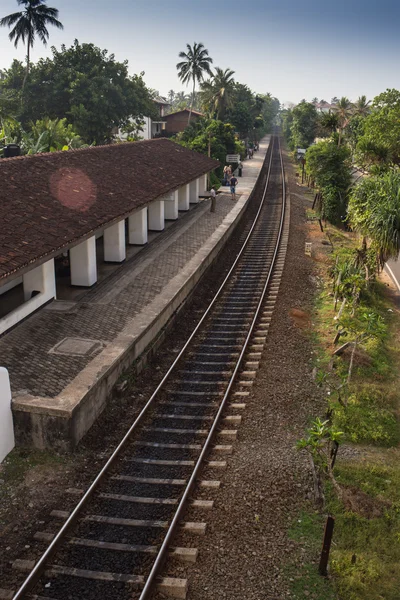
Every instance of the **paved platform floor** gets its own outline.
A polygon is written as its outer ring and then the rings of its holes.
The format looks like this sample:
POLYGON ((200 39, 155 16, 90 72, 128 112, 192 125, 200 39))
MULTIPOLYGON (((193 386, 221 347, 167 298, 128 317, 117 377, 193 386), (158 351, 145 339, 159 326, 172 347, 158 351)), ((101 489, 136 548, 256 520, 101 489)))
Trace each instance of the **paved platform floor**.
MULTIPOLYGON (((240 212, 239 208, 245 201, 253 188, 264 159, 269 139, 265 138, 254 158, 244 162, 243 177, 239 179, 236 202, 232 201, 229 192, 218 195, 216 213, 210 214, 210 200, 204 201, 165 231, 138 253, 127 260, 105 279, 72 301, 56 300, 43 308, 0 338, 0 365, 6 367, 9 371, 14 400, 19 397, 34 397, 45 401, 48 407, 61 394, 100 354, 123 336, 133 338, 135 333, 147 326, 178 286, 183 284, 182 274, 189 275, 190 271, 197 268, 211 242, 215 243, 240 212)), ((90 371, 85 380, 86 390, 90 385, 90 371)), ((97 378, 99 371, 93 370, 93 381, 97 378)))

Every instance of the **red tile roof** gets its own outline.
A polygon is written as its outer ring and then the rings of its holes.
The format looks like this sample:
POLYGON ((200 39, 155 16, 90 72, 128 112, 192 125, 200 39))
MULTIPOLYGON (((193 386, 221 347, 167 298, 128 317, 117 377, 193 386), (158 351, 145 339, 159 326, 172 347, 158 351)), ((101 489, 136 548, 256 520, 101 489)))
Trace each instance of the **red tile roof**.
POLYGON ((62 152, 20 157, 0 160, 0 280, 37 261, 51 256, 106 225, 125 217, 134 210, 178 188, 217 167, 218 162, 181 146, 167 139, 163 138, 134 143, 127 143, 62 152))
MULTIPOLYGON (((163 117, 164 120, 169 118, 170 117, 177 115, 177 114, 186 113, 188 114, 190 112, 189 109, 186 108, 181 110, 173 112, 174 113, 169 113, 163 117)), ((205 116, 204 114, 200 112, 193 109, 191 112, 192 115, 203 116, 201 117, 205 116)))

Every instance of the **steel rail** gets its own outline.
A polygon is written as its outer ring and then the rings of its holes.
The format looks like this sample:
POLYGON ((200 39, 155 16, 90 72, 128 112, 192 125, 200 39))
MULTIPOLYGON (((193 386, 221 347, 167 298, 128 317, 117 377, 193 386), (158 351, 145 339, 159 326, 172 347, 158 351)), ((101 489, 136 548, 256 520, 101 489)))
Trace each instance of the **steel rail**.
MULTIPOLYGON (((155 579, 158 575, 168 552, 168 547, 170 543, 184 511, 185 511, 187 501, 195 483, 204 460, 209 451, 222 415, 226 405, 230 392, 242 363, 245 354, 261 310, 274 267, 281 240, 285 215, 286 193, 286 189, 283 163, 280 146, 279 137, 277 137, 281 167, 282 183, 282 209, 277 240, 269 271, 253 318, 239 357, 225 392, 211 428, 202 449, 170 525, 142 591, 139 600, 147 600, 152 590, 155 579)), ((273 150, 272 146, 267 180, 261 204, 260 205, 260 211, 264 202, 269 182, 270 169, 272 161, 273 150)), ((254 224, 258 221, 259 210, 254 224)))
MULTIPOLYGON (((219 298, 229 280, 247 245, 261 213, 264 203, 270 177, 274 144, 275 138, 272 134, 266 157, 270 151, 267 178, 261 202, 250 230, 235 260, 218 290, 191 334, 159 384, 107 461, 84 494, 41 557, 11 600, 22 600, 34 587, 43 573, 47 563, 55 553, 67 532, 75 523, 80 513, 91 498, 96 489, 122 451, 131 436, 143 420, 152 406, 156 398, 165 385, 197 333, 210 313, 214 305, 219 298)), ((147 580, 142 593, 148 594, 147 580)), ((175 523, 175 518, 171 523, 175 523)), ((162 548, 166 548, 163 543, 162 548)), ((141 599, 146 597, 141 595, 141 599)), ((158 565, 160 561, 156 561, 158 565)), ((149 576, 153 573, 153 569, 149 576)))

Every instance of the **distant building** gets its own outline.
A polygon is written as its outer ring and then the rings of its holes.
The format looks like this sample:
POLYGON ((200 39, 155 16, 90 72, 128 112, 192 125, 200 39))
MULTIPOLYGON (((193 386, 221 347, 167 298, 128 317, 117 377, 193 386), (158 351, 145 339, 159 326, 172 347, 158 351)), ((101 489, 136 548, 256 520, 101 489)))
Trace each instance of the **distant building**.
POLYGON ((324 113, 328 113, 333 111, 337 108, 335 104, 331 104, 323 101, 323 102, 314 103, 314 105, 317 111, 318 112, 322 114, 324 113))
MULTIPOLYGON (((153 100, 157 108, 158 117, 154 120, 150 117, 143 117, 144 122, 143 129, 139 134, 140 138, 144 140, 152 139, 160 136, 165 129, 165 119, 164 115, 167 108, 170 105, 166 99, 160 96, 156 96, 153 100)), ((119 138, 123 140, 127 139, 127 134, 116 128, 114 134, 119 138)))
MULTIPOLYGON (((184 109, 164 116, 165 126, 165 131, 170 134, 175 134, 183 131, 188 125, 189 109, 184 109)), ((200 118, 205 116, 202 113, 192 109, 191 116, 191 121, 195 122, 200 118)))
POLYGON ((145 117, 145 125, 143 131, 139 135, 144 139, 151 139, 159 136, 166 127, 165 118, 165 112, 168 106, 171 106, 166 99, 160 96, 156 96, 153 100, 157 107, 157 110, 159 114, 159 120, 153 120, 149 117, 145 117))

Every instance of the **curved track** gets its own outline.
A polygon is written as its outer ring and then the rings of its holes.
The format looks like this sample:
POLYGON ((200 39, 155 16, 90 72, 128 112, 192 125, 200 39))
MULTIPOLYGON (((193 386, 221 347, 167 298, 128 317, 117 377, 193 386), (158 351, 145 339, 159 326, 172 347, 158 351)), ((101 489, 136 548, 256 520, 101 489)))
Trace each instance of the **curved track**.
POLYGON ((191 549, 171 548, 171 542, 179 527, 194 532, 202 530, 202 523, 181 523, 188 503, 206 509, 208 504, 191 500, 204 464, 216 469, 222 461, 209 460, 216 453, 230 452, 230 445, 214 443, 220 433, 226 440, 236 434, 229 426, 241 420, 239 416, 224 415, 263 306, 276 260, 283 229, 286 197, 282 159, 278 137, 273 135, 260 179, 249 205, 249 211, 255 213, 253 223, 240 251, 223 283, 182 350, 111 457, 64 524, 13 599, 25 598, 33 589, 41 600, 50 600, 106 598, 112 600, 149 598, 156 584, 166 593, 170 584, 179 598, 185 598, 186 581, 160 579, 159 574, 168 553, 191 561, 191 549))

